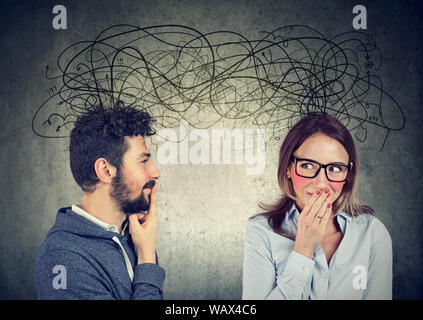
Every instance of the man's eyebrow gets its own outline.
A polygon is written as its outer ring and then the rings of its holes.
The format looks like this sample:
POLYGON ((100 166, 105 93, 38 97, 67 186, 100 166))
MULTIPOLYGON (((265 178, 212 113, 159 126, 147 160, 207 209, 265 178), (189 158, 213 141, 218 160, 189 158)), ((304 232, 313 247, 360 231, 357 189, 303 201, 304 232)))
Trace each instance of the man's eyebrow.
POLYGON ((151 153, 142 153, 136 158, 139 159, 146 157, 149 158, 151 157, 151 153))

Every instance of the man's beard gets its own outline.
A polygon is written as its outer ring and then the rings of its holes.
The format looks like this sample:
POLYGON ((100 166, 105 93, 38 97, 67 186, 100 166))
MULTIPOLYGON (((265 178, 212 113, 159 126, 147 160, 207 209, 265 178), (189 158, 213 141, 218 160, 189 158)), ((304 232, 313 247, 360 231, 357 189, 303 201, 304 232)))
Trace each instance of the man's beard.
MULTIPOLYGON (((117 175, 112 181, 112 186, 111 197, 115 200, 119 207, 121 211, 128 215, 143 212, 148 212, 150 205, 150 196, 147 200, 142 190, 140 196, 134 200, 129 200, 130 190, 128 185, 125 181, 125 179, 122 175, 118 169, 117 171, 117 175)), ((150 188, 154 185, 154 181, 150 181, 145 184, 143 188, 150 188)))

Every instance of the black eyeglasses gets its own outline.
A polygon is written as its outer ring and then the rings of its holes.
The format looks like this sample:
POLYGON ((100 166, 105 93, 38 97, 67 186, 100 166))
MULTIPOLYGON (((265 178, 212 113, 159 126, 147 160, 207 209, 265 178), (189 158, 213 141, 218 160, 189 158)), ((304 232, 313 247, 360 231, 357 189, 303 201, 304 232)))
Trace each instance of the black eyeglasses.
POLYGON ((310 159, 298 158, 292 156, 291 159, 295 164, 295 173, 299 176, 307 178, 313 178, 317 176, 322 168, 325 170, 325 174, 327 179, 332 182, 343 182, 347 179, 351 166, 343 163, 331 163, 324 165, 316 161, 310 159))

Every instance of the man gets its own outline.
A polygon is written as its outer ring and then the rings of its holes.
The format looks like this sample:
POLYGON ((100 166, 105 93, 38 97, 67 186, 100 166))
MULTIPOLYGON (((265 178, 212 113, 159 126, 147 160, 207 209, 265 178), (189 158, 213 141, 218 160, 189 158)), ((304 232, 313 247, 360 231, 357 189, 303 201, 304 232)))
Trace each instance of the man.
POLYGON ((166 272, 158 265, 156 253, 156 232, 157 228, 156 197, 157 180, 161 176, 153 162, 143 137, 155 134, 152 128, 153 119, 146 113, 127 107, 120 103, 112 109, 107 110, 100 107, 86 113, 77 120, 70 136, 70 165, 74 178, 83 191, 82 204, 63 208, 58 211, 55 224, 50 230, 37 255, 34 268, 38 299, 163 299, 163 284, 166 272))

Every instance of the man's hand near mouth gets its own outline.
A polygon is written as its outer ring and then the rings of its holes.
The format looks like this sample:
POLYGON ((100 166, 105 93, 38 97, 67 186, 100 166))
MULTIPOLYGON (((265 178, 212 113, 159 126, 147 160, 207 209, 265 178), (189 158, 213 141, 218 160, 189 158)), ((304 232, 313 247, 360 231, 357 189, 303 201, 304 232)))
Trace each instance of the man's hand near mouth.
MULTIPOLYGON (((135 245, 138 258, 138 264, 147 263, 156 263, 156 240, 158 220, 156 209, 156 196, 157 182, 153 182, 150 195, 150 207, 147 214, 143 213, 133 214, 129 216, 129 229, 134 245, 135 245)), ((149 181, 144 188, 144 189, 148 188, 149 181)))

